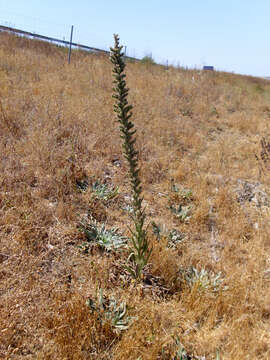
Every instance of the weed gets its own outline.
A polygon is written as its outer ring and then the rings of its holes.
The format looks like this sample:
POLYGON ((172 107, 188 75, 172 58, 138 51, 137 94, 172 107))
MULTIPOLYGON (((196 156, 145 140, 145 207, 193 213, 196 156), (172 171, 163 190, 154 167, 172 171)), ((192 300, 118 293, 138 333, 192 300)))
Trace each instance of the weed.
POLYGON ((175 343, 177 347, 176 354, 173 360, 190 360, 191 358, 187 353, 182 345, 178 336, 175 339, 175 343))
POLYGON ((179 336, 173 336, 173 342, 172 344, 168 344, 167 346, 162 348, 161 353, 161 359, 168 359, 170 358, 172 360, 190 360, 193 358, 189 355, 188 355, 184 347, 180 341, 180 340, 179 336))
POLYGON ((185 238, 185 234, 176 229, 167 230, 167 228, 163 225, 164 226, 157 225, 153 220, 151 224, 152 226, 152 230, 157 239, 158 240, 159 240, 163 237, 166 237, 168 241, 167 246, 169 248, 176 248, 179 243, 183 242, 183 241, 185 238))
POLYGON ((99 288, 99 293, 96 302, 89 298, 86 302, 92 312, 97 312, 99 320, 103 323, 104 322, 109 321, 114 329, 119 332, 129 329, 130 321, 136 319, 127 315, 127 307, 125 302, 118 304, 117 300, 113 297, 107 299, 103 294, 103 290, 99 288))
POLYGON ((193 199, 193 193, 191 189, 188 189, 183 187, 178 184, 177 184, 172 181, 171 186, 171 191, 179 195, 182 199, 190 201, 194 200, 193 199))
POLYGON ((170 204, 169 208, 173 214, 182 221, 180 222, 188 222, 191 216, 191 211, 193 207, 194 206, 188 204, 193 201, 193 193, 191 189, 187 189, 172 182, 171 187, 172 195, 171 193, 170 200, 170 204))
POLYGON ((119 37, 115 34, 114 36, 115 44, 114 48, 111 48, 111 56, 110 58, 113 65, 113 72, 115 80, 113 82, 115 85, 113 98, 117 101, 114 106, 114 110, 117 115, 120 126, 121 137, 123 141, 123 152, 129 166, 129 176, 132 193, 132 205, 135 212, 131 215, 133 220, 135 229, 130 231, 132 235, 131 239, 130 258, 135 264, 135 270, 131 267, 128 268, 132 275, 137 278, 140 278, 144 267, 148 262, 151 252, 147 238, 147 234, 144 226, 145 218, 145 213, 142 207, 142 200, 143 202, 141 182, 139 177, 138 156, 138 151, 136 151, 134 146, 136 142, 134 125, 130 119, 132 115, 132 106, 128 104, 127 98, 128 94, 128 89, 126 86, 124 68, 125 70, 124 55, 122 51, 123 46, 119 46, 119 37))
POLYGON ((76 185, 78 189, 78 190, 82 191, 86 191, 89 185, 89 184, 87 179, 79 180, 77 178, 76 182, 76 185))
POLYGON ((151 224, 152 226, 152 230, 154 235, 156 236, 157 240, 160 240, 161 236, 161 231, 162 231, 159 225, 157 225, 153 220, 151 224))
MULTIPOLYGON (((119 191, 119 187, 115 187, 111 185, 105 184, 107 183, 102 183, 98 180, 91 185, 91 189, 93 193, 93 197, 102 200, 106 202, 113 199, 114 198, 118 195, 119 191)), ((77 178, 76 183, 77 189, 83 192, 87 190, 89 186, 89 181, 86 179, 78 180, 77 178)))
MULTIPOLYGON (((224 280, 224 279, 221 278, 221 273, 215 274, 204 269, 199 270, 193 267, 191 267, 186 270, 187 269, 180 269, 180 273, 183 277, 191 289, 195 286, 197 286, 200 291, 208 290, 216 292, 219 291, 224 280)), ((226 287, 222 288, 226 290, 226 287)))
POLYGON ((175 216, 181 220, 181 222, 188 222, 191 217, 191 213, 192 207, 193 206, 189 205, 184 206, 180 204, 178 205, 171 204, 169 208, 175 216))
POLYGON ((168 237, 168 245, 166 245, 170 248, 176 248, 178 244, 182 243, 183 242, 185 238, 185 234, 180 232, 180 231, 176 229, 173 229, 169 232, 168 237))
POLYGON ((122 206, 122 210, 126 211, 127 213, 132 214, 134 213, 134 210, 132 206, 128 204, 122 206))
POLYGON ((94 194, 94 196, 105 201, 107 201, 111 200, 117 196, 119 192, 119 188, 117 187, 110 186, 105 183, 106 184, 102 184, 98 181, 95 181, 92 186, 92 190, 94 194))
POLYGON ((82 249, 87 253, 90 247, 94 245, 98 245, 99 246, 107 251, 118 250, 127 247, 127 238, 119 234, 118 228, 106 229, 105 224, 98 225, 97 222, 88 223, 82 220, 80 228, 85 234, 88 242, 78 246, 82 249))

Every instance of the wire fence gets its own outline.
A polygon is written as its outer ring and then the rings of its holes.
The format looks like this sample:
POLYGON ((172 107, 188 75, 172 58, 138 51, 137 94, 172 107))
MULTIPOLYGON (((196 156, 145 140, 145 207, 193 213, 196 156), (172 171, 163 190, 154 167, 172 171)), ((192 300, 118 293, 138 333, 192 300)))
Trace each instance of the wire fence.
MULTIPOLYGON (((45 41, 49 42, 62 46, 69 46, 71 50, 71 48, 76 48, 85 51, 97 53, 105 54, 109 55, 110 52, 106 50, 100 49, 95 47, 91 47, 87 45, 80 44, 75 42, 63 40, 53 37, 43 35, 32 32, 22 30, 14 27, 8 26, 0 25, 0 32, 5 32, 12 33, 17 35, 24 36, 30 38, 34 38, 45 41)), ((135 61, 139 61, 140 60, 134 57, 126 56, 125 55, 126 59, 127 59, 135 61)), ((70 54, 69 57, 70 59, 70 54)))

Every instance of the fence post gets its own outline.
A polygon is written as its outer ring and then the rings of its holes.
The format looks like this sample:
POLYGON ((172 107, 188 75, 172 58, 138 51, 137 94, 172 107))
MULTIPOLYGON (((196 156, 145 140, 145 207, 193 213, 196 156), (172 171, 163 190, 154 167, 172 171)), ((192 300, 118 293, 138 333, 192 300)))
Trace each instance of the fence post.
POLYGON ((71 56, 72 41, 73 35, 73 27, 74 27, 72 24, 71 29, 70 42, 69 46, 68 59, 68 64, 70 64, 71 56))
POLYGON ((127 46, 124 46, 124 60, 126 63, 126 58, 127 46))

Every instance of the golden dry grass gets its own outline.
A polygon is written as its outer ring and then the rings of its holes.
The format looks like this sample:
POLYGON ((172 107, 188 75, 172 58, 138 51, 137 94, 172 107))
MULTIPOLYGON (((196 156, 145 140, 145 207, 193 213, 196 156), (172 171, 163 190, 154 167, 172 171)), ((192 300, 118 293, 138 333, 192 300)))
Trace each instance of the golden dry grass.
POLYGON ((106 57, 73 52, 71 65, 67 65, 66 51, 48 44, 1 34, 0 59, 0 265, 0 358, 5 359, 152 359, 172 359, 177 349, 174 338, 178 337, 191 358, 213 360, 219 350, 221 360, 270 359, 270 309, 269 290, 270 247, 269 214, 267 203, 260 206, 248 201, 237 202, 238 179, 253 183, 260 182, 266 193, 270 190, 270 177, 261 171, 254 154, 260 154, 260 138, 270 134, 270 83, 259 79, 217 72, 213 73, 170 68, 167 72, 162 67, 130 63, 127 67, 127 80, 130 91, 130 101, 134 106, 134 122, 137 128, 137 146, 140 152, 142 181, 148 220, 185 233, 185 240, 173 248, 167 248, 164 235, 159 242, 148 227, 153 250, 149 272, 153 279, 158 279, 156 285, 137 284, 126 276, 121 265, 127 255, 101 252, 97 248, 85 255, 78 247, 85 239, 78 227, 81 218, 88 213, 108 227, 117 226, 126 235, 129 216, 122 208, 128 193, 127 166, 122 158, 118 127, 113 112, 111 65, 106 57), (127 302, 130 315, 137 318, 123 334, 116 333, 109 322, 101 322, 97 313, 91 313, 85 303, 88 298, 94 298, 98 287, 103 288, 106 295, 127 302), (178 272, 191 266, 215 273, 221 272, 226 287, 214 292, 209 289, 202 290, 197 284, 190 288, 178 272), (109 203, 93 198, 90 186, 85 192, 79 192, 75 182, 85 179, 105 181, 119 187, 119 196, 109 203), (192 190, 192 208, 190 221, 184 223, 170 211, 169 206, 185 201, 181 194, 171 191, 172 183, 192 190), (165 286, 169 291, 163 297, 159 290, 165 286))

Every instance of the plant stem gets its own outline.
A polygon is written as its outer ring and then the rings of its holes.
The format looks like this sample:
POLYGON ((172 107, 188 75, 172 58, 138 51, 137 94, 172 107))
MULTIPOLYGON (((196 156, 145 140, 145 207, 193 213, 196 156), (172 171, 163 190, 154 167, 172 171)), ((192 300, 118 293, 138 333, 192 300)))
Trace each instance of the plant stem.
POLYGON ((136 151, 135 146, 136 141, 134 125, 131 120, 132 114, 132 105, 128 104, 127 96, 129 91, 126 85, 124 69, 125 69, 124 57, 123 46, 119 46, 119 38, 116 33, 114 36, 115 43, 114 48, 111 48, 111 54, 110 59, 113 65, 113 74, 114 80, 113 97, 116 101, 114 108, 120 127, 121 137, 123 141, 123 152, 129 166, 129 177, 132 195, 132 204, 134 213, 133 213, 132 217, 134 224, 134 230, 131 230, 132 235, 131 240, 132 245, 130 258, 135 264, 135 270, 129 269, 132 274, 137 278, 141 276, 143 267, 147 264, 152 251, 149 247, 146 230, 144 226, 145 218, 145 214, 142 208, 142 203, 143 199, 142 194, 142 188, 139 174, 140 170, 138 164, 138 151, 136 151))

